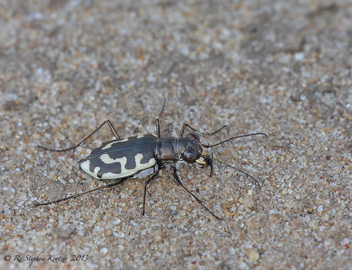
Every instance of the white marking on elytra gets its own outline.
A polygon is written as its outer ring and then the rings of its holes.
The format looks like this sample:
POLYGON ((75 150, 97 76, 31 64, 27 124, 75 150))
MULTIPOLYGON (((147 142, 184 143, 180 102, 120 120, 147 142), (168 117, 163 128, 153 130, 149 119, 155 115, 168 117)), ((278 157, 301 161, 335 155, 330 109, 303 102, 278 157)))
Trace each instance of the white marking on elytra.
MULTIPOLYGON (((102 179, 112 179, 121 178, 125 177, 130 176, 140 171, 150 168, 156 164, 156 160, 152 157, 147 163, 141 164, 141 160, 143 159, 143 154, 139 153, 135 155, 135 159, 136 167, 132 169, 126 169, 127 158, 125 157, 113 159, 107 154, 100 155, 100 159, 106 164, 113 164, 120 163, 121 165, 121 173, 118 174, 110 172, 104 173, 101 178, 102 179)), ((89 174, 93 176, 91 173, 89 174)))
POLYGON ((81 169, 85 172, 89 174, 91 174, 90 169, 90 160, 87 160, 81 163, 80 164, 81 169))
POLYGON ((119 163, 121 164, 121 168, 125 168, 125 166, 127 162, 127 158, 125 156, 121 158, 112 159, 108 154, 104 154, 99 157, 103 163, 108 164, 119 163))
POLYGON ((111 142, 105 145, 101 150, 103 150, 108 149, 112 147, 112 145, 117 143, 117 144, 122 142, 126 142, 130 139, 127 137, 125 138, 124 138, 121 140, 111 142))
POLYGON ((98 178, 98 175, 97 175, 101 168, 97 166, 94 168, 94 173, 93 171, 91 175, 96 178, 98 178))
POLYGON ((98 166, 95 167, 93 172, 91 171, 90 170, 90 160, 87 160, 83 162, 80 165, 81 169, 88 174, 95 178, 99 179, 97 175, 101 168, 98 166))
POLYGON ((145 135, 143 134, 139 135, 137 135, 137 139, 139 139, 145 137, 145 135))

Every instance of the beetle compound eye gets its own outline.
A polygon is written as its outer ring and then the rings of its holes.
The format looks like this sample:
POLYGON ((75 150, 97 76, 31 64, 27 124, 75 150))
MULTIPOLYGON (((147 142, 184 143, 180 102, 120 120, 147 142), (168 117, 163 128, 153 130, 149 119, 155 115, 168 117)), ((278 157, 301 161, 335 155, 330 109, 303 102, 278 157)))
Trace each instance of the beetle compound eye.
POLYGON ((202 151, 201 147, 197 144, 193 143, 189 143, 185 148, 184 153, 183 151, 182 156, 183 160, 189 163, 193 163, 198 159, 199 159, 202 153, 202 151))
POLYGON ((183 157, 184 161, 188 162, 189 163, 194 163, 196 159, 197 161, 198 156, 197 151, 193 148, 190 148, 186 149, 183 153, 183 157))

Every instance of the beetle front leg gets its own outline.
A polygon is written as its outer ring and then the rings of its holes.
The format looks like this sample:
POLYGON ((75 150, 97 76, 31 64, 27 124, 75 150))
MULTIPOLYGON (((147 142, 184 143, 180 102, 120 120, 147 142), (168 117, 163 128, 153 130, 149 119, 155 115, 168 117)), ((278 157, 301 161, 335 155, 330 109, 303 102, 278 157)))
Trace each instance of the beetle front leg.
POLYGON ((181 180, 177 172, 177 171, 176 167, 173 167, 173 171, 172 175, 176 183, 180 186, 189 194, 200 204, 214 217, 219 220, 221 220, 223 219, 217 216, 206 207, 199 198, 198 198, 182 184, 181 180))

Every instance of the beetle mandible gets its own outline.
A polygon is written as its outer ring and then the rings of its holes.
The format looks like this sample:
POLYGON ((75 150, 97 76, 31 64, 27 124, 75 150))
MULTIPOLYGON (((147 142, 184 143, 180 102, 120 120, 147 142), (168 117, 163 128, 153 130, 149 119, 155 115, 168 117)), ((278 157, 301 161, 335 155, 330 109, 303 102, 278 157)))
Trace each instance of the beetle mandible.
MULTIPOLYGON (((121 138, 116 131, 110 120, 106 120, 95 130, 75 146, 65 149, 51 149, 38 145, 37 147, 50 151, 59 152, 63 152, 75 149, 83 143, 105 125, 108 125, 116 139, 105 143, 93 150, 89 156, 79 161, 80 168, 89 175, 100 180, 117 180, 115 182, 81 193, 54 201, 36 204, 35 206, 46 205, 71 199, 94 191, 112 187, 121 184, 131 178, 144 178, 150 176, 144 185, 142 216, 145 214, 145 203, 147 187, 151 182, 157 178, 161 169, 166 166, 172 167, 172 174, 174 181, 188 193, 214 217, 219 220, 223 219, 216 215, 205 206, 202 201, 184 186, 177 171, 176 164, 179 162, 185 162, 189 164, 197 163, 203 167, 210 167, 210 176, 212 175, 213 169, 213 161, 219 161, 202 152, 204 148, 210 148, 238 138, 259 135, 268 136, 264 133, 254 133, 237 136, 234 136, 226 140, 210 145, 201 143, 199 135, 213 135, 228 127, 225 126, 211 133, 202 133, 184 122, 178 137, 162 137, 160 130, 160 118, 165 106, 165 101, 160 115, 156 120, 156 136, 150 134, 121 138), (184 136, 184 132, 187 127, 193 131, 184 136)), ((222 161, 220 162, 252 178, 260 186, 257 180, 247 173, 222 161)))

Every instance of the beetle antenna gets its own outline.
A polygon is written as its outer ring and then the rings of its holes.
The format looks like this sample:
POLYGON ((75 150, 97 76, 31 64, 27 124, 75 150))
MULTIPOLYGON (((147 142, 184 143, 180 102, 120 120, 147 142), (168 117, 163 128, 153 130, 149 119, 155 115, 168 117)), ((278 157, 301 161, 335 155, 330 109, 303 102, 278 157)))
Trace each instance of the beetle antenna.
POLYGON ((248 177, 252 178, 255 181, 261 191, 261 187, 259 181, 249 174, 229 164, 224 162, 217 159, 212 158, 212 161, 215 161, 225 165, 229 167, 242 173, 248 177))
POLYGON ((252 134, 248 134, 237 136, 235 136, 223 141, 218 142, 218 143, 212 145, 202 144, 201 145, 206 148, 210 148, 216 146, 217 146, 226 142, 236 139, 246 137, 258 135, 262 135, 266 137, 264 138, 267 138, 267 135, 264 133, 250 133, 252 134))

